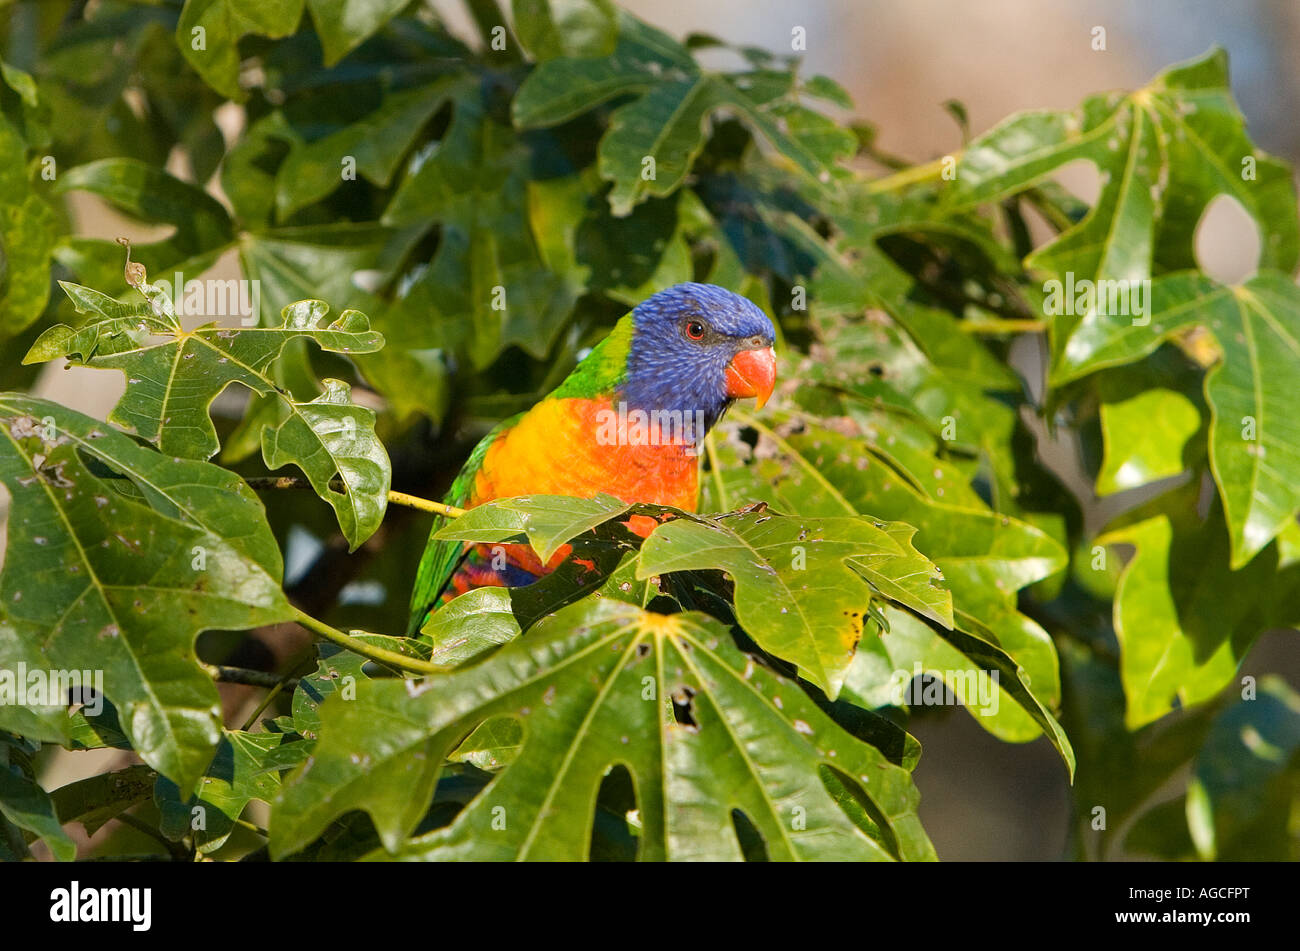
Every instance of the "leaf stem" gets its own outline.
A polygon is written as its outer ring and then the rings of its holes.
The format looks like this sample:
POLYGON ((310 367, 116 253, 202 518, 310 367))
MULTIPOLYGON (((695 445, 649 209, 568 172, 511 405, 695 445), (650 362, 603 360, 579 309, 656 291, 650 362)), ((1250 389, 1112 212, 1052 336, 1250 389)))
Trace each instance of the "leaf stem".
POLYGON ((445 673, 451 670, 450 666, 436 664, 368 644, 357 638, 338 630, 294 607, 294 619, 301 625, 316 634, 338 645, 376 662, 400 670, 423 675, 445 673))
MULTIPOLYGON (((398 505, 450 518, 457 518, 465 513, 463 509, 397 491, 388 491, 387 496, 390 504, 398 505)), ((313 489, 311 483, 303 478, 288 476, 251 477, 245 480, 253 490, 294 489, 313 489)), ((329 488, 346 492, 346 487, 340 480, 332 480, 329 488)))
POLYGON ((154 839, 163 845, 173 860, 180 858, 188 859, 188 851, 176 843, 169 840, 160 832, 139 818, 124 811, 113 818, 118 822, 154 839))
POLYGON ((725 511, 728 507, 727 497, 722 479, 714 443, 714 433, 710 432, 705 438, 705 449, 710 468, 711 477, 718 496, 719 507, 725 511))
POLYGON ((882 193, 896 190, 931 180, 939 176, 942 171, 944 158, 940 158, 930 162, 913 166, 887 176, 868 182, 867 189, 869 193, 882 193))
POLYGON ((391 504, 399 505, 450 518, 457 518, 465 513, 465 509, 425 499, 405 493, 390 490, 387 495, 391 504))
POLYGON ((240 732, 249 732, 256 723, 258 719, 265 711, 288 683, 288 678, 281 678, 269 690, 258 705, 246 719, 240 728, 240 732))
POLYGON ((268 830, 262 828, 251 822, 246 820, 241 817, 234 820, 236 824, 253 832, 264 838, 270 839, 268 830))

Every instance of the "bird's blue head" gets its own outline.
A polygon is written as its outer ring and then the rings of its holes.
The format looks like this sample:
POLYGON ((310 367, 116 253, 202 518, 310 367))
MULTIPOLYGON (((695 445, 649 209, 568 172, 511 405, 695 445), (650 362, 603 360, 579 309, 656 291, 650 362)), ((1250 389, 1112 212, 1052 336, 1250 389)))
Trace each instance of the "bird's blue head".
POLYGON ((770 397, 775 380, 774 327, 766 315, 751 300, 715 285, 683 282, 652 295, 632 311, 634 330, 623 395, 631 409, 702 412, 707 427, 711 427, 734 398, 756 397, 760 406, 770 397))

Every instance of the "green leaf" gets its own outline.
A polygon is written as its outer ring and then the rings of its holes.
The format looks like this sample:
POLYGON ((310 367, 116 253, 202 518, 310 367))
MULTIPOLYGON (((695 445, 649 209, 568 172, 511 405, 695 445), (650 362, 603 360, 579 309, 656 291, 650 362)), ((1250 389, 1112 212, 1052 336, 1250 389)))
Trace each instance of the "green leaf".
POLYGON ((1149 272, 1152 253, 1168 270, 1193 266, 1192 234, 1202 213, 1216 194, 1227 194, 1238 200, 1260 227, 1265 266, 1290 270, 1300 254, 1300 226, 1286 208, 1296 203, 1287 165, 1260 152, 1246 136, 1244 120, 1228 90, 1227 53, 1217 48, 1201 58, 1163 71, 1147 86, 1128 95, 1108 94, 1088 98, 1077 113, 1032 112, 1014 116, 969 144, 958 156, 958 173, 944 197, 954 205, 992 201, 1034 183, 1064 165, 1081 158, 1092 161, 1107 178, 1102 195, 1085 221, 1061 236, 1049 258, 1059 264, 1068 257, 1078 276, 1096 276, 1108 270, 1095 265, 1108 259, 1121 268, 1127 255, 1133 255, 1127 266, 1149 272), (1093 247, 1082 236, 1103 237, 1107 222, 1112 234, 1093 247), (1150 211, 1154 205, 1161 213, 1142 222, 1142 205, 1150 211), (1246 158, 1255 159, 1254 176, 1243 174, 1246 158), (1093 261, 1092 268, 1073 265, 1093 261))
POLYGON ((92 836, 108 822, 137 805, 150 800, 157 773, 147 766, 136 764, 110 772, 102 773, 64 785, 53 791, 51 795, 60 823, 80 822, 87 834, 92 836))
MULTIPOLYGON (((317 644, 318 661, 316 670, 300 679, 292 697, 292 728, 308 739, 316 739, 320 726, 319 708, 326 698, 336 692, 342 691, 346 700, 352 699, 357 681, 371 678, 375 673, 375 665, 363 656, 329 643, 317 644)), ((364 643, 410 657, 427 659, 427 647, 409 639, 357 631, 352 634, 364 643)))
MULTIPOLYGON (((239 83, 240 55, 237 42, 245 36, 252 34, 275 38, 287 37, 296 31, 302 13, 304 0, 186 0, 176 26, 176 41, 183 55, 208 84, 230 100, 243 101, 247 94, 239 83)), ((332 33, 330 42, 338 42, 332 33)))
POLYGON ((240 138, 223 157, 220 172, 221 186, 240 222, 248 228, 269 226, 272 222, 276 199, 276 172, 289 150, 303 145, 303 138, 290 124, 282 112, 277 110, 251 122, 240 138))
MULTIPOLYGON (((207 459, 221 448, 209 412, 211 403, 231 382, 278 401, 278 420, 262 426, 262 453, 272 470, 293 462, 305 472, 317 493, 335 509, 342 529, 353 550, 377 529, 386 506, 392 468, 385 449, 374 433, 375 412, 351 403, 349 386, 336 380, 324 380, 325 391, 313 401, 298 401, 280 387, 269 369, 289 341, 308 336, 324 349, 342 354, 378 351, 384 340, 358 311, 345 311, 334 322, 323 324, 329 307, 321 301, 301 301, 284 309, 279 327, 223 327, 213 324, 188 332, 153 314, 137 317, 108 317, 75 330, 62 324, 48 329, 34 344, 26 361, 38 362, 64 356, 81 365, 122 371, 128 381, 125 393, 108 418, 158 445, 160 450, 174 456, 207 459), (329 487, 336 473, 344 484, 344 493, 329 487)), ((79 310, 115 313, 114 302, 96 299, 93 292, 70 284, 69 292, 79 310)))
POLYGON ((17 92, 26 106, 34 108, 38 105, 38 93, 36 84, 31 74, 15 67, 8 63, 0 61, 0 78, 13 90, 17 92))
MULTIPOLYGON (((889 627, 876 642, 859 650, 846 676, 843 696, 868 709, 886 705, 902 706, 910 702, 906 688, 917 673, 925 673, 943 682, 974 719, 997 737, 1025 740, 1044 733, 1059 753, 1073 782, 1077 761, 1069 738, 1049 707, 1039 697, 1025 670, 998 645, 992 632, 970 617, 959 617, 957 623, 978 629, 975 635, 959 629, 941 632, 905 611, 888 606, 884 613, 889 627)), ((910 705, 919 706, 928 697, 914 685, 910 705)))
POLYGON ((477 82, 457 94, 451 123, 434 153, 403 180, 382 215, 384 224, 426 230, 432 220, 439 224, 440 239, 432 260, 420 264, 408 277, 390 311, 380 319, 393 342, 415 350, 438 348, 468 356, 476 369, 486 369, 512 343, 543 359, 569 317, 581 290, 570 280, 544 269, 527 215, 527 185, 532 176, 529 149, 510 127, 496 120, 486 93, 477 82))
POLYGON ((658 84, 642 97, 613 112, 607 133, 602 137, 598 157, 600 175, 615 184, 608 197, 614 215, 625 215, 646 198, 671 194, 683 181, 695 158, 704 146, 703 122, 708 114, 722 103, 717 81, 708 75, 688 80, 658 84))
MULTIPOLYGON (((636 557, 641 541, 618 520, 606 522, 570 540, 572 550, 553 571, 530 585, 499 590, 502 594, 496 596, 470 591, 437 610, 423 628, 423 637, 429 640, 443 663, 462 664, 479 659, 501 642, 563 607, 591 594, 645 606, 658 590, 635 576, 636 557), (472 613, 476 607, 486 613, 472 613)), ((490 537, 527 538, 525 530, 513 526, 498 531, 483 527, 482 532, 490 537)))
POLYGON ((152 794, 161 814, 160 831, 174 842, 192 834, 199 853, 209 854, 224 845, 249 803, 254 800, 269 802, 280 787, 280 769, 283 763, 273 757, 287 746, 308 744, 287 742, 287 734, 223 730, 220 744, 204 775, 185 797, 179 787, 164 777, 158 778, 152 794))
POLYGON ((512 0, 515 32, 528 53, 538 62, 564 57, 604 57, 614 52, 619 35, 617 10, 610 0, 512 0))
MULTIPOLYGON (((16 335, 38 319, 48 300, 50 285, 50 258, 61 228, 58 215, 44 199, 33 191, 27 171, 28 145, 16 129, 0 115, 0 163, 5 168, 0 173, 0 188, 4 189, 5 201, 0 206, 0 340, 16 335)), ((1 62, 6 81, 23 96, 31 78, 1 62)))
POLYGON ((736 650, 726 630, 701 614, 655 615, 624 603, 590 598, 551 617, 476 667, 416 684, 377 682, 361 684, 354 702, 326 701, 320 742, 311 762, 288 777, 272 811, 272 852, 280 857, 303 849, 339 815, 356 808, 370 813, 386 849, 402 857, 430 859, 582 859, 588 855, 597 789, 608 766, 626 762, 633 779, 641 825, 639 859, 740 859, 741 850, 733 832, 732 809, 740 810, 761 835, 771 859, 932 859, 933 850, 915 818, 916 794, 908 772, 836 727, 797 687, 736 650), (444 757, 480 724, 503 716, 524 725, 523 745, 511 764, 445 828, 406 841, 431 800, 444 757), (819 768, 838 771, 868 806, 877 823, 876 839, 864 834, 837 805, 818 774, 819 768))
POLYGON ((543 495, 495 500, 476 507, 451 522, 437 533, 438 538, 471 542, 488 542, 517 541, 527 539, 543 562, 548 562, 558 549, 575 537, 625 513, 631 506, 607 494, 601 493, 590 499, 543 495))
MULTIPOLYGON (((1013 117, 974 141, 958 157, 958 175, 943 188, 943 201, 951 208, 996 200, 1032 185, 1072 161, 1085 158, 1096 166, 1104 181, 1101 195, 1087 216, 1027 259, 1027 266, 1073 280, 1142 282, 1162 272, 1196 267, 1192 236, 1208 205, 1221 193, 1238 201, 1261 233, 1261 267, 1291 272, 1300 258, 1300 225, 1295 214, 1295 191, 1289 166, 1259 151, 1245 134, 1245 123, 1228 90, 1227 55, 1217 48, 1203 57, 1164 71, 1147 86, 1127 96, 1112 94, 1089 98, 1076 113, 1029 113, 1013 117)), ((1092 330, 1079 337, 1075 327, 1098 321, 1108 325, 1101 295, 1080 298, 1081 307, 1053 307, 1054 355, 1064 363, 1052 375, 1071 374, 1106 343, 1106 335, 1092 330)), ((1131 316, 1126 306, 1122 315, 1126 325, 1131 316)))
POLYGON ((220 713, 216 689, 193 655, 197 632, 208 629, 236 630, 287 620, 292 612, 280 589, 281 559, 260 502, 237 476, 206 463, 166 457, 99 422, 53 403, 20 395, 0 395, 0 477, 12 497, 6 564, 0 579, 0 598, 23 636, 33 630, 40 639, 26 647, 41 654, 49 668, 102 670, 104 692, 117 709, 134 749, 149 765, 181 784, 194 782, 211 757, 219 736, 220 713))
POLYGON ((109 158, 78 166, 61 173, 54 190, 57 195, 76 190, 88 191, 99 196, 123 212, 142 221, 175 225, 175 233, 152 250, 152 255, 142 253, 145 249, 135 248, 134 257, 152 264, 150 256, 162 264, 172 264, 228 245, 234 238, 233 224, 223 206, 200 187, 180 180, 160 169, 138 160, 127 158, 109 158))
POLYGON ((1095 540, 1100 545, 1132 544, 1137 550, 1120 575, 1114 603, 1114 623, 1121 650, 1121 672, 1127 704, 1126 722, 1131 730, 1153 721, 1172 709, 1174 697, 1185 707, 1210 699, 1232 680, 1244 655, 1259 634, 1276 623, 1290 623, 1284 608, 1293 593, 1276 579, 1276 549, 1269 549, 1238 570, 1230 566, 1228 540, 1215 503, 1203 521, 1196 513, 1200 482, 1195 480, 1145 505, 1095 540))
POLYGON ((0 813, 10 822, 42 839, 60 861, 74 861, 78 847, 62 828, 51 797, 33 780, 22 773, 16 765, 0 762, 0 813))
POLYGON ((407 5, 410 0, 307 0, 308 7, 324 50, 324 60, 327 67, 333 66, 349 52, 377 32, 407 5))
MULTIPOLYGON (((709 475, 722 506, 760 500, 801 515, 821 517, 863 514, 915 526, 914 546, 936 564, 951 594, 956 626, 981 637, 983 625, 1024 670, 1036 698, 1024 713, 1008 706, 995 717, 976 717, 977 722, 1005 740, 1026 741, 1040 734, 1034 714, 1060 700, 1057 656, 1049 635, 1037 624, 1016 610, 1016 590, 1052 575, 1067 563, 1065 551, 1044 532, 1019 520, 989 510, 964 483, 961 475, 929 454, 916 453, 918 465, 901 471, 893 462, 904 450, 881 433, 869 440, 802 419, 798 427, 787 421, 779 428, 800 430, 785 436, 754 418, 733 412, 736 423, 757 429, 760 443, 753 449, 736 440, 714 439, 719 462, 709 475)), ((718 434, 726 434, 735 423, 723 423, 718 434)))
POLYGON ((327 225, 278 228, 242 236, 240 247, 241 264, 247 279, 260 281, 263 323, 272 322, 283 307, 307 298, 333 301, 336 306, 352 309, 378 307, 380 302, 377 296, 360 289, 352 277, 358 272, 374 271, 386 278, 394 274, 401 260, 427 226, 427 221, 419 228, 391 229, 372 222, 360 223, 345 222, 327 225))
POLYGON ((855 518, 799 518, 752 511, 706 519, 677 518, 658 526, 642 547, 637 576, 641 578, 672 571, 718 569, 726 571, 735 583, 735 609, 740 626, 765 650, 798 666, 801 673, 835 699, 859 641, 873 590, 951 626, 951 596, 937 585, 937 569, 911 546, 912 528, 855 518))
POLYGON ((1300 771, 1300 696, 1279 676, 1267 676, 1258 683, 1258 695, 1240 700, 1217 717, 1196 760, 1186 799, 1187 824, 1199 855, 1207 861, 1294 861, 1298 857, 1294 835, 1294 798, 1300 771))
POLYGON ((19 200, 8 200, 0 206, 0 258, 3 262, 3 295, 0 299, 0 339, 16 335, 37 320, 48 302, 50 286, 50 260, 60 228, 57 215, 47 203, 36 195, 29 195, 19 200))
POLYGON ((782 131, 784 115, 767 110, 736 85, 717 75, 701 74, 684 80, 660 82, 639 98, 615 111, 597 152, 600 176, 614 183, 608 199, 615 216, 627 215, 637 204, 649 197, 669 195, 681 185, 704 144, 704 120, 714 111, 723 107, 733 110, 783 156, 814 179, 827 178, 835 160, 846 153, 845 142, 832 136, 826 142, 824 129, 810 125, 811 120, 796 113, 797 135, 782 131), (810 150, 800 137, 822 135, 810 150))
POLYGON ((1201 429, 1201 413, 1195 402, 1178 390, 1150 385, 1150 371, 1118 378, 1103 373, 1097 393, 1102 401, 1099 414, 1104 450, 1102 465, 1096 480, 1097 493, 1104 496, 1179 474, 1187 468, 1183 458, 1185 443, 1201 429))
MULTIPOLYGON (((16 702, 16 696, 23 678, 23 671, 45 671, 49 665, 39 648, 43 640, 42 627, 9 616, 6 612, 0 611, 0 697, 0 729, 31 740, 72 746, 78 725, 74 717, 69 715, 69 697, 65 695, 27 695, 25 703, 16 702)), ((80 682, 69 685, 75 687, 84 685, 84 678, 80 682)))
POLYGON ((433 646, 430 662, 455 666, 468 662, 514 639, 521 631, 521 626, 513 611, 513 591, 500 587, 485 587, 468 591, 437 610, 422 630, 433 646))
POLYGON ((383 519, 391 480, 391 464, 385 448, 375 433, 375 412, 352 403, 350 386, 338 380, 326 379, 324 393, 310 402, 286 401, 279 425, 262 428, 262 452, 268 468, 275 469, 291 463, 299 467, 307 476, 317 494, 334 508, 341 529, 352 551, 377 530, 383 519), (343 492, 330 487, 336 473, 343 485, 343 492))
POLYGON ((844 109, 852 109, 853 105, 851 97, 838 82, 824 75, 815 75, 804 81, 802 88, 803 94, 834 103, 844 109))
POLYGON ((1288 382, 1300 372, 1300 290, 1284 275, 1264 271, 1238 287, 1225 287, 1191 272, 1166 276, 1152 283, 1150 323, 1113 318, 1084 319, 1067 349, 1063 373, 1071 379, 1098 368, 1131 362, 1153 351, 1163 341, 1198 324, 1212 335, 1223 357, 1205 378, 1205 398, 1213 412, 1210 435, 1210 460, 1231 531, 1233 568, 1243 566, 1300 513, 1300 427, 1291 411, 1292 395, 1288 382))
POLYGON ((857 138, 851 130, 845 128, 829 117, 812 109, 793 103, 783 102, 774 105, 770 110, 771 114, 793 141, 797 142, 811 154, 822 167, 833 168, 841 161, 854 155, 857 150, 857 138))
POLYGON ((523 734, 521 724, 516 720, 507 716, 486 721, 474 730, 457 749, 449 755, 449 761, 457 763, 469 763, 481 769, 494 772, 513 761, 522 747, 523 734))
POLYGON ((321 139, 294 147, 276 172, 276 207, 280 220, 287 219, 297 211, 323 199, 345 183, 345 172, 359 172, 379 187, 388 187, 402 157, 408 152, 427 121, 447 100, 459 82, 454 78, 446 78, 427 85, 388 94, 381 105, 363 119, 321 139))
POLYGON ((521 85, 512 104, 514 124, 521 129, 542 128, 565 122, 617 96, 644 91, 661 81, 695 75, 699 70, 689 52, 668 35, 630 16, 621 15, 618 40, 613 53, 607 56, 578 59, 563 58, 542 63, 532 70, 521 85))

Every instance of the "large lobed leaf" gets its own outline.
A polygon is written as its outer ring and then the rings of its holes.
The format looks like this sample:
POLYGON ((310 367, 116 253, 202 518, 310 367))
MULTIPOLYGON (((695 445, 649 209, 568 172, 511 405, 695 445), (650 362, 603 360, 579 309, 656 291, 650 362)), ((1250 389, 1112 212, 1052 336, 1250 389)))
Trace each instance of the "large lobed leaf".
MULTIPOLYGON (((861 636, 873 594, 899 602, 950 627, 952 620, 950 594, 938 585, 935 567, 911 546, 911 527, 856 518, 795 519, 772 511, 755 511, 708 517, 650 506, 636 506, 635 511, 663 521, 642 545, 634 575, 640 581, 665 573, 716 569, 726 571, 735 583, 735 612, 740 625, 765 650, 798 666, 800 673, 835 698, 861 636)), ((540 496, 492 502, 474 509, 440 531, 439 537, 470 542, 529 541, 541 558, 548 558, 563 544, 586 530, 623 515, 630 507, 606 495, 588 500, 540 496)))
POLYGON ((213 754, 221 725, 217 692, 194 656, 194 636, 205 629, 239 629, 288 619, 293 613, 280 588, 282 562, 260 503, 240 478, 207 463, 164 456, 97 421, 53 403, 20 395, 0 395, 0 479, 13 497, 0 597, 29 658, 39 658, 47 668, 102 670, 104 693, 117 710, 134 750, 150 765, 183 786, 194 782, 213 754))
POLYGON ((1199 325, 1210 333, 1222 356, 1205 378, 1204 396, 1212 411, 1209 446, 1210 460, 1232 538, 1232 567, 1237 568, 1248 562, 1300 514, 1300 427, 1292 408, 1294 397, 1292 382, 1300 373, 1300 291, 1290 279, 1278 273, 1261 273, 1236 288, 1219 285, 1196 272, 1183 272, 1158 279, 1152 286, 1150 326, 1116 318, 1084 318, 1067 348, 1062 373, 1069 380, 1108 366, 1132 362, 1154 351, 1163 341, 1199 325))
MULTIPOLYGON (((977 722, 1005 740, 1022 741, 1036 737, 1060 696, 1056 653, 1048 634, 1036 623, 1016 610, 1016 591, 1052 574, 1065 564, 1065 551, 1042 531, 1019 520, 991 511, 965 483, 962 474, 929 453, 906 451, 899 437, 868 439, 844 432, 853 425, 840 419, 835 430, 805 417, 785 418, 776 429, 749 417, 742 423, 759 431, 759 443, 752 449, 736 437, 734 424, 724 423, 714 441, 715 459, 705 483, 717 505, 730 506, 740 499, 757 499, 806 516, 846 516, 863 512, 916 527, 915 547, 937 566, 952 595, 954 625, 970 637, 957 646, 977 644, 990 635, 1023 672, 1012 671, 1003 688, 1022 675, 1032 686, 1032 699, 1026 707, 1010 694, 994 714, 976 715, 977 722)), ((957 636, 942 633, 925 659, 928 670, 988 669, 977 656, 957 666, 941 640, 957 636)), ((1058 728, 1049 725, 1048 736, 1055 736, 1058 728)), ((854 692, 861 694, 864 688, 860 680, 854 692)), ((886 682, 892 671, 881 672, 886 682)))
POLYGON ((321 708, 321 738, 312 759, 287 777, 272 814, 272 851, 283 857, 305 847, 339 815, 356 808, 370 813, 389 856, 426 859, 582 859, 587 857, 598 791, 608 768, 622 763, 632 775, 639 826, 639 859, 739 859, 743 853, 731 828, 738 809, 756 829, 772 859, 926 859, 934 853, 916 818, 916 792, 907 771, 835 726, 798 688, 735 648, 725 627, 697 613, 663 616, 607 599, 587 599, 547 619, 473 669, 424 682, 362 682, 353 701, 330 697, 321 708), (412 840, 407 839, 429 807, 444 759, 466 734, 495 716, 516 720, 523 726, 523 742, 513 761, 446 826, 412 840))
POLYGON ((801 674, 835 699, 861 638, 873 592, 902 603, 948 627, 952 625, 951 595, 940 584, 935 566, 912 546, 913 528, 899 523, 888 524, 855 517, 797 518, 761 511, 693 519, 675 519, 656 528, 643 547, 637 572, 641 578, 672 571, 724 569, 735 583, 735 610, 740 625, 763 649, 798 666, 801 674))
POLYGON ((1279 572, 1276 550, 1272 545, 1241 568, 1234 568, 1219 506, 1212 505, 1204 518, 1197 513, 1199 482, 1193 481, 1156 499, 1124 517, 1096 540, 1100 545, 1132 545, 1136 551, 1120 573, 1113 609, 1114 624, 1121 651, 1121 676, 1127 701, 1126 722, 1134 730, 1168 713, 1176 702, 1185 706, 1206 701, 1230 683, 1247 651, 1261 633, 1273 626, 1294 624, 1298 578, 1295 571, 1279 572))
POLYGON ((279 327, 223 327, 211 324, 186 332, 173 318, 156 314, 148 303, 123 304, 86 287, 64 285, 79 311, 99 317, 78 329, 61 324, 48 329, 36 340, 24 361, 31 363, 65 357, 80 365, 121 371, 128 381, 125 392, 108 419, 157 444, 162 452, 179 457, 207 460, 221 447, 209 413, 212 401, 233 382, 273 400, 272 415, 261 430, 265 463, 273 469, 293 462, 306 473, 317 493, 334 507, 345 536, 354 548, 377 529, 386 506, 391 474, 389 456, 374 432, 375 413, 351 402, 349 386, 337 380, 325 380, 325 392, 312 401, 299 401, 279 386, 270 368, 290 341, 307 336, 327 351, 349 354, 374 352, 383 346, 383 336, 371 330, 366 316, 349 310, 328 324, 323 323, 329 307, 322 301, 302 301, 284 308, 279 327), (329 487, 336 474, 344 485, 342 493, 329 487))

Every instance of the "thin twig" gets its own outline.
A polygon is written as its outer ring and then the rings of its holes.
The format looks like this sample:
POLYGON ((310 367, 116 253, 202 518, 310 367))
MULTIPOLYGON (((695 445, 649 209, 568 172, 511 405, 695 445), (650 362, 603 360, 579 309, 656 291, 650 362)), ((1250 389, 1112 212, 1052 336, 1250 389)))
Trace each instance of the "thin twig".
POLYGON ((314 633, 328 640, 378 663, 400 670, 418 674, 437 674, 449 672, 452 667, 432 663, 368 644, 357 638, 338 630, 296 608, 294 612, 296 622, 314 633))
POLYGON ((314 658, 316 651, 316 642, 309 640, 306 648, 297 652, 283 667, 284 673, 278 676, 277 682, 269 691, 240 728, 241 732, 247 732, 251 730, 259 718, 286 686, 297 686, 299 679, 292 676, 293 671, 297 669, 310 659, 314 658))
POLYGON ((867 191, 874 194, 892 191, 933 180, 939 177, 943 169, 944 158, 940 158, 927 163, 910 167, 881 178, 868 182, 867 191))
POLYGON ((249 732, 260 717, 289 682, 289 678, 281 678, 269 690, 258 705, 246 719, 240 728, 240 732, 249 732))
MULTIPOLYGON (((457 518, 464 514, 465 510, 397 491, 389 491, 387 495, 389 503, 451 518, 457 518)), ((303 478, 288 476, 283 477, 270 476, 248 478, 246 483, 255 490, 300 489, 313 489, 311 483, 303 478)), ((329 484, 330 488, 345 493, 348 488, 339 480, 332 480, 329 484)))
MULTIPOLYGON (((274 672, 262 671, 224 665, 203 664, 204 669, 217 682, 240 684, 249 686, 274 688, 282 683, 282 677, 274 672)), ((296 678, 288 685, 296 687, 296 678)))
POLYGON ((188 859, 188 852, 178 843, 170 841, 159 831, 155 829, 142 820, 128 813, 124 812, 113 817, 119 822, 143 834, 152 838, 162 844, 173 859, 182 858, 188 859))

